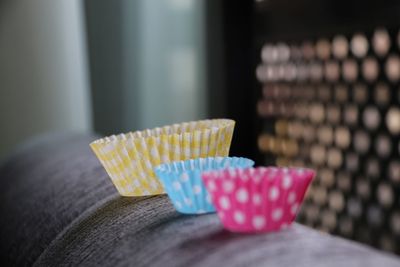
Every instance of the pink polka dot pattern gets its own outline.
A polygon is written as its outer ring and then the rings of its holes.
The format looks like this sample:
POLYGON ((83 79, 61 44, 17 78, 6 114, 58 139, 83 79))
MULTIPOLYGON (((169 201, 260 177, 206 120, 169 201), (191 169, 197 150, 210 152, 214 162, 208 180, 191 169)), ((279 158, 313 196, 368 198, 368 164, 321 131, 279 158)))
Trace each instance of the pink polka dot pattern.
POLYGON ((267 232, 276 231, 288 227, 294 220, 302 202, 306 191, 315 174, 314 170, 299 168, 258 167, 260 168, 234 169, 228 169, 217 171, 204 172, 201 176, 208 191, 209 191, 220 218, 225 228, 234 232, 267 232))

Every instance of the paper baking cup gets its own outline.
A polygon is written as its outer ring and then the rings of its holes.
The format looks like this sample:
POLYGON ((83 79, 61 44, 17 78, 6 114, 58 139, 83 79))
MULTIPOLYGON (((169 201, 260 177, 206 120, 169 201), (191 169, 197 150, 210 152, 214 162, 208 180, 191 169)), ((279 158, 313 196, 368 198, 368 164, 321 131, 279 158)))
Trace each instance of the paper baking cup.
POLYGON ((235 232, 268 232, 280 230, 290 225, 295 218, 303 199, 307 188, 315 175, 315 171, 308 169, 298 168, 260 167, 258 168, 253 168, 204 172, 202 176, 205 185, 211 195, 213 203, 217 209, 218 215, 226 229, 235 232))
POLYGON ((155 175, 153 168, 163 163, 203 157, 228 156, 231 141, 235 122, 227 119, 214 119, 212 120, 204 120, 171 125, 157 128, 106 137, 95 141, 90 144, 92 149, 109 175, 117 189, 122 196, 141 196, 161 194, 164 193, 163 187, 155 175))
POLYGON ((183 161, 175 162, 167 164, 163 164, 155 168, 155 172, 161 181, 176 210, 179 212, 187 214, 200 214, 212 212, 216 211, 211 201, 211 199, 201 179, 201 172, 209 170, 220 170, 226 168, 243 168, 252 167, 255 163, 251 160, 246 158, 232 157, 210 157, 208 158, 201 158, 183 161))

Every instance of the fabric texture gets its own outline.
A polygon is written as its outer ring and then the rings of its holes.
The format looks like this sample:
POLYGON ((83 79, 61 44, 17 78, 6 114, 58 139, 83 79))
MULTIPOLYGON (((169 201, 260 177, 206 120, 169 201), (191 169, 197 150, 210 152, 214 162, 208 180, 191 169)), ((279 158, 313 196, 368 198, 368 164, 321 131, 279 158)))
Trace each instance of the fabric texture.
POLYGON ((118 197, 108 203, 94 213, 75 224, 56 240, 51 245, 36 262, 36 266, 148 266, 253 266, 294 266, 298 267, 321 266, 400 266, 400 261, 394 257, 379 253, 365 246, 317 232, 306 227, 297 224, 289 229, 277 233, 258 235, 248 235, 234 234, 224 230, 215 214, 201 215, 180 215, 175 211, 166 196, 159 196, 149 198, 131 199, 118 197))
POLYGON ((88 209, 107 198, 118 193, 110 182, 108 176, 90 149, 88 145, 96 137, 71 134, 60 134, 54 136, 50 136, 32 141, 24 147, 20 148, 4 162, 0 168, 0 208, 1 212, 0 223, 0 244, 1 262, 7 265, 31 265, 56 236, 68 225, 88 209))
POLYGON ((35 142, 21 149, 4 162, 0 168, 0 200, 2 216, 0 218, 0 254, 3 266, 184 266, 363 266, 400 266, 399 258, 353 242, 323 234, 297 224, 286 230, 270 234, 248 235, 233 234, 224 230, 215 214, 192 216, 177 214, 167 196, 139 197, 128 198, 119 196, 111 181, 88 146, 94 136, 60 135, 35 142))

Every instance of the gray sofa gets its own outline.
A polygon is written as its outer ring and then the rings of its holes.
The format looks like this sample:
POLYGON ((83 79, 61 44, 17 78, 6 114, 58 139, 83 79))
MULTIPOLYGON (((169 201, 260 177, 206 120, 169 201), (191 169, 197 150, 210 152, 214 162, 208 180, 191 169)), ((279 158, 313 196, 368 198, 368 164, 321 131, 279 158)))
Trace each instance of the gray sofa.
POLYGON ((19 148, 0 165, 0 203, 1 207, 0 228, 0 253, 2 266, 177 266, 358 266, 400 266, 400 259, 396 256, 377 251, 366 246, 318 232, 295 223, 290 229, 272 234, 248 235, 235 234, 224 231, 215 214, 196 216, 186 216, 177 214, 166 196, 125 198, 118 195, 106 173, 87 144, 96 137, 73 134, 59 134, 36 139, 19 148))

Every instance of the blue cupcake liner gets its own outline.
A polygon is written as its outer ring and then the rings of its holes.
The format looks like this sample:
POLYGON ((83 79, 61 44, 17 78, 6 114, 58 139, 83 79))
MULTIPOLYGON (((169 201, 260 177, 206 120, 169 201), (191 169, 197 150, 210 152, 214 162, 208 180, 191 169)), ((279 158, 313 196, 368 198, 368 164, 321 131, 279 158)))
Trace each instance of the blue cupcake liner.
POLYGON ((210 157, 208 158, 200 158, 183 161, 179 161, 160 165, 155 168, 154 171, 162 183, 168 195, 177 211, 186 214, 201 214, 215 212, 215 209, 212 203, 211 198, 205 187, 201 178, 202 171, 219 170, 229 168, 246 168, 254 166, 254 161, 246 158, 238 157, 210 157))

